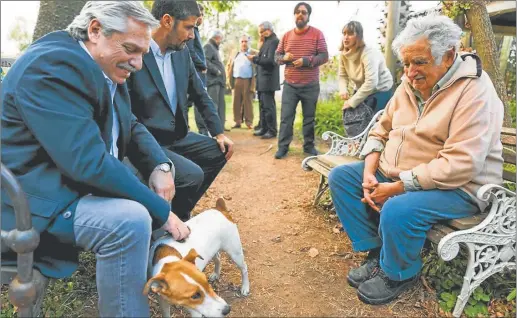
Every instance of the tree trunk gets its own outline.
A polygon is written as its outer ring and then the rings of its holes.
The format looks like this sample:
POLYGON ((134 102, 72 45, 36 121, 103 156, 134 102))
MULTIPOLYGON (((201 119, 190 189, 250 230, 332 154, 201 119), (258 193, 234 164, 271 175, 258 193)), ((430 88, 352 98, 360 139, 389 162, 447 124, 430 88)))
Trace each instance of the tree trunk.
POLYGON ((51 32, 65 29, 73 20, 76 15, 78 15, 86 2, 85 0, 70 0, 64 1, 49 0, 45 1, 40 1, 40 6, 36 25, 33 36, 33 42, 44 35, 51 32))
POLYGON ((466 10, 466 15, 471 27, 471 31, 473 35, 476 46, 476 50, 482 62, 483 71, 484 69, 490 77, 496 89, 498 95, 504 105, 504 127, 510 127, 511 123, 511 116, 508 107, 507 96, 503 76, 500 71, 498 60, 499 55, 490 19, 485 5, 482 0, 472 0, 467 2, 471 4, 470 9, 466 10))

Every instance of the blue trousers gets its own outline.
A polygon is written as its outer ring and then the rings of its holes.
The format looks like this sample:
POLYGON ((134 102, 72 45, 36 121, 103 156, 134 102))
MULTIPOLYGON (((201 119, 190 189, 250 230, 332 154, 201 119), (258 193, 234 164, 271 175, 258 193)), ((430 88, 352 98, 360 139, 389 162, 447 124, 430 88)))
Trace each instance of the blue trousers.
MULTIPOLYGON (((364 167, 364 161, 336 167, 329 173, 328 182, 333 202, 338 216, 351 241, 355 251, 366 251, 376 248, 381 247, 380 266, 390 279, 399 281, 408 279, 419 273, 422 265, 420 253, 426 239, 426 233, 435 223, 444 220, 467 217, 472 215, 479 211, 475 202, 468 194, 461 190, 431 190, 408 192, 391 198, 386 201, 379 213, 360 201, 363 196, 362 184, 364 167)), ((379 183, 392 181, 377 171, 376 176, 379 183)))

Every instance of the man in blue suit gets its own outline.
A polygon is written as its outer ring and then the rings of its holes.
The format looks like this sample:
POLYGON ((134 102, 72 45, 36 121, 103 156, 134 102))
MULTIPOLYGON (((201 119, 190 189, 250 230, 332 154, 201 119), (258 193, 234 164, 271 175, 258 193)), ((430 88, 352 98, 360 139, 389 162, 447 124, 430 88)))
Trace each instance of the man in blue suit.
POLYGON ((188 220, 195 205, 233 154, 233 142, 223 134, 223 128, 214 104, 197 73, 186 45, 187 41, 194 38, 194 28, 200 13, 197 3, 193 1, 156 0, 153 5, 152 15, 161 22, 159 27, 153 31, 149 53, 144 55, 142 70, 134 74, 128 81, 133 112, 141 123, 143 123, 156 139, 176 169, 175 181, 176 195, 171 204, 172 211, 183 220, 188 220), (188 95, 201 114, 212 138, 188 131, 188 95))
MULTIPOLYGON (((34 42, 13 66, 4 80, 2 90, 1 141, 2 162, 15 174, 27 197, 34 227, 41 233, 41 241, 35 253, 36 266, 46 276, 58 278, 70 276, 77 267, 77 249, 82 248, 96 252, 97 266, 96 274, 100 316, 107 317, 149 316, 148 298, 142 294, 145 283, 151 233, 153 229, 163 228, 177 239, 188 237, 189 229, 170 210, 169 202, 174 195, 173 171, 171 163, 151 134, 131 113, 129 95, 124 81, 142 67, 142 55, 148 51, 151 31, 159 23, 138 1, 121 1, 105 2, 89 1, 65 31, 53 32, 34 42), (150 186, 143 185, 130 169, 120 161, 126 156, 143 173, 150 186)), ((13 204, 3 189, 1 199, 1 230, 11 230, 16 226, 13 204)), ((7 253, 1 255, 3 263, 11 256, 7 253)))

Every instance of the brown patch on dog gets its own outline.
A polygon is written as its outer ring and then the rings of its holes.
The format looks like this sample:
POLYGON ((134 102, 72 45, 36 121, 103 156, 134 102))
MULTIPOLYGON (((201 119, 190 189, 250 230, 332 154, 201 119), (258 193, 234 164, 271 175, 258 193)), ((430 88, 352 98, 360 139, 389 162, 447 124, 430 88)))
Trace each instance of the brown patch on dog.
POLYGON ((183 256, 174 248, 168 245, 164 244, 160 244, 155 250, 155 253, 153 259, 152 265, 154 265, 158 263, 158 261, 168 256, 175 256, 179 258, 180 260, 183 256))
POLYGON ((161 296, 171 304, 189 307, 194 309, 203 303, 205 297, 216 297, 217 295, 209 283, 206 275, 199 271, 195 265, 183 259, 182 260, 165 264, 159 274, 149 280, 145 285, 143 293, 146 295, 151 291, 161 296), (188 282, 184 275, 189 277, 198 284, 188 282))
POLYGON ((190 249, 188 254, 184 257, 183 256, 183 260, 187 261, 195 265, 195 262, 196 258, 201 258, 199 259, 204 260, 204 258, 200 255, 197 252, 193 247, 192 249, 190 249))
POLYGON ((235 223, 228 211, 225 200, 221 197, 217 199, 215 209, 221 212, 230 222, 235 223))

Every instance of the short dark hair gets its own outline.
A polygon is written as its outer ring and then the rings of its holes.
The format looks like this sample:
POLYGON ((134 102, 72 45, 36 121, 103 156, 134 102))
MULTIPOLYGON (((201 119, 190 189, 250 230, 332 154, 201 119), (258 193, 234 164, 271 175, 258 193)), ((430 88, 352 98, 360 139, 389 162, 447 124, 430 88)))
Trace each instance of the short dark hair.
POLYGON ((293 13, 296 14, 296 12, 301 5, 305 6, 308 12, 308 16, 310 16, 312 12, 312 8, 311 7, 308 3, 304 2, 299 2, 295 7, 293 13))
POLYGON ((196 1, 188 0, 155 0, 151 11, 152 15, 159 21, 166 13, 173 17, 177 20, 185 20, 192 16, 199 17, 201 14, 198 5, 196 1))

